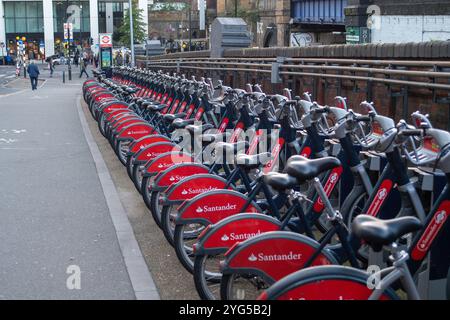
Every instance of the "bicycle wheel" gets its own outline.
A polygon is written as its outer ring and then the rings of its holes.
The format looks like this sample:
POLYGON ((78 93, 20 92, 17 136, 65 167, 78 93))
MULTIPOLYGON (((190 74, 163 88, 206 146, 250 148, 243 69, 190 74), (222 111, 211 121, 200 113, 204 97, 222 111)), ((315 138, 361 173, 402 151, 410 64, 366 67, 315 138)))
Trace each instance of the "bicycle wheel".
POLYGON ((161 223, 161 213, 162 207, 161 209, 162 193, 158 192, 151 191, 149 187, 151 186, 154 180, 154 177, 144 177, 142 181, 141 192, 144 202, 149 210, 155 222, 159 228, 162 228, 161 223))
POLYGON ((176 218, 178 213, 177 208, 177 206, 170 205, 168 206, 163 206, 160 212, 161 212, 160 218, 161 228, 167 241, 173 246, 174 246, 174 236, 176 224, 176 218))
POLYGON ((220 291, 221 299, 224 300, 256 300, 264 291, 270 287, 270 284, 266 280, 259 276, 254 274, 236 273, 225 275, 222 276, 220 291))
POLYGON ((145 170, 144 165, 142 164, 135 164, 137 163, 133 164, 132 177, 132 179, 136 189, 137 189, 140 194, 141 192, 143 177, 143 170, 145 170))
POLYGON ((116 152, 118 157, 120 161, 123 165, 126 165, 127 161, 127 155, 130 149, 130 145, 134 142, 131 140, 122 140, 117 142, 117 149, 116 147, 117 152, 116 152))
MULTIPOLYGON (((367 300, 373 292, 369 287, 369 275, 365 272, 361 270, 349 267, 339 266, 319 266, 301 270, 286 277, 277 282, 263 293, 258 299, 263 300, 367 300)), ((397 300, 399 298, 391 287, 383 292, 379 300, 397 300)))
MULTIPOLYGON (((351 230, 351 225, 354 219, 357 215, 361 214, 367 202, 369 197, 367 192, 363 191, 356 197, 355 197, 353 202, 349 202, 348 207, 345 208, 345 212, 343 209, 343 217, 345 225, 351 230)), ((357 258, 363 262, 363 263, 367 263, 368 260, 370 247, 368 245, 362 244, 359 249, 356 253, 357 258)))
POLYGON ((200 233, 204 230, 205 226, 203 224, 195 223, 190 224, 176 225, 174 232, 174 240, 175 250, 178 258, 185 269, 191 273, 193 273, 194 269, 194 261, 195 257, 193 251, 193 244, 195 244, 200 233))
POLYGON ((200 298, 204 300, 220 300, 220 286, 222 275, 220 271, 220 261, 224 259, 224 255, 196 255, 194 262, 194 278, 195 286, 200 298))

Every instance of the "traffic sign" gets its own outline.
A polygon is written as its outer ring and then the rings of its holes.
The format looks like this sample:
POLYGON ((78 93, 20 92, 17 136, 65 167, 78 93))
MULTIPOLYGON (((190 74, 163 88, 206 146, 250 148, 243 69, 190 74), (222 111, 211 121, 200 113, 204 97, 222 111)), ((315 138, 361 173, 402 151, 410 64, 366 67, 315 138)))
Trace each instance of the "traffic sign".
POLYGON ((112 47, 112 33, 100 33, 99 36, 99 42, 100 48, 105 48, 112 47))

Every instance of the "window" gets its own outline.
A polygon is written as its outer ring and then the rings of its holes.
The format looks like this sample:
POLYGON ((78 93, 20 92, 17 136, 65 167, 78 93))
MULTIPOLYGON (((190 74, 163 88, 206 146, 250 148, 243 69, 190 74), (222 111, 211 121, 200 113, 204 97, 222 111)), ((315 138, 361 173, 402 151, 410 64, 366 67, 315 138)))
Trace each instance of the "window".
POLYGON ((53 4, 54 28, 55 32, 62 33, 64 28, 64 23, 69 22, 67 21, 74 23, 74 31, 79 32, 81 27, 81 32, 90 32, 90 10, 88 1, 54 1, 53 4))
POLYGON ((43 33, 43 8, 42 1, 17 1, 11 2, 7 1, 9 2, 4 2, 4 12, 6 33, 43 33))

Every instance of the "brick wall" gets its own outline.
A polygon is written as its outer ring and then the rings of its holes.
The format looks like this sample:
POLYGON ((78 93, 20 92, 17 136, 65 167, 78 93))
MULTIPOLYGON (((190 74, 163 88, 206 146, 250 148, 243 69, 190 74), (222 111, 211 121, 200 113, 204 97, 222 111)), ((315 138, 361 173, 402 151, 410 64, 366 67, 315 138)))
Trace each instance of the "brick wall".
MULTIPOLYGON (((365 100, 373 101, 379 113, 394 117, 397 121, 402 117, 404 101, 403 96, 393 97, 391 93, 401 94, 401 88, 397 86, 388 87, 384 84, 372 83, 371 97, 367 97, 365 90, 367 85, 365 81, 358 81, 342 80, 340 91, 332 86, 337 84, 336 80, 305 76, 284 76, 282 84, 273 85, 270 81, 270 74, 234 72, 206 71, 198 70, 190 72, 183 70, 187 74, 199 77, 203 76, 223 79, 227 85, 243 88, 246 83, 261 83, 266 93, 280 93, 284 86, 293 89, 293 95, 298 95, 305 91, 314 93, 314 98, 321 104, 331 104, 336 95, 347 97, 349 107, 357 110, 359 103, 365 100)), ((450 41, 437 42, 397 44, 339 45, 298 48, 229 49, 225 51, 224 57, 249 58, 258 63, 258 58, 273 58, 278 56, 302 58, 339 58, 359 60, 363 59, 380 61, 384 60, 411 61, 441 61, 448 62, 450 58, 450 41)), ((450 99, 450 92, 441 90, 435 92, 434 98, 431 90, 418 87, 408 87, 408 104, 407 115, 417 110, 430 114, 433 125, 439 128, 449 128, 450 111, 450 100, 446 103, 438 103, 436 99, 450 99)), ((190 53, 188 52, 149 58, 154 61, 163 58, 170 58, 209 57, 209 51, 190 53)), ((417 78, 409 78, 410 81, 429 82, 428 78, 417 78)), ((431 66, 407 69, 424 71, 431 70, 431 66)), ((449 85, 450 78, 443 78, 437 82, 449 85)), ((403 79, 399 76, 393 76, 392 79, 403 79)), ((383 68, 381 65, 376 68, 383 68)))

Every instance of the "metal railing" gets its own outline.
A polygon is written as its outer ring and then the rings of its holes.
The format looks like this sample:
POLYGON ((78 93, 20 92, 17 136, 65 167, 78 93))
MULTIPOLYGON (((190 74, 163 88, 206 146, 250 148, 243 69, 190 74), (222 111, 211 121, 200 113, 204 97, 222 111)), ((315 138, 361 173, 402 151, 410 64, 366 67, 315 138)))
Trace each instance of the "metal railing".
MULTIPOLYGON (((187 58, 165 58, 154 60, 142 60, 147 68, 209 77, 222 79, 231 78, 229 85, 242 87, 242 83, 238 83, 237 78, 243 79, 247 82, 262 82, 263 88, 268 91, 281 89, 272 79, 280 78, 283 85, 297 91, 299 84, 312 86, 313 96, 320 90, 319 85, 323 86, 323 90, 336 90, 336 95, 341 95, 344 88, 352 87, 352 92, 365 93, 367 102, 375 100, 374 85, 384 85, 393 99, 403 98, 401 114, 403 118, 408 118, 409 102, 410 94, 419 92, 430 97, 432 103, 450 106, 450 61, 434 60, 385 60, 321 58, 221 58, 191 57, 187 58), (275 78, 273 72, 277 72, 275 78)), ((450 126, 450 112, 446 123, 450 126)), ((395 114, 395 110, 389 110, 390 115, 395 114)))

